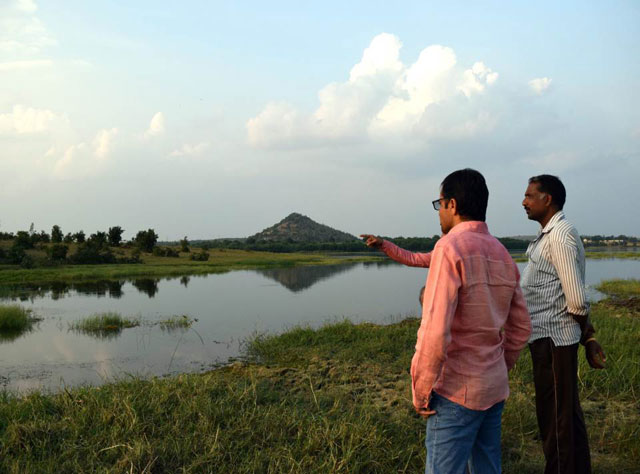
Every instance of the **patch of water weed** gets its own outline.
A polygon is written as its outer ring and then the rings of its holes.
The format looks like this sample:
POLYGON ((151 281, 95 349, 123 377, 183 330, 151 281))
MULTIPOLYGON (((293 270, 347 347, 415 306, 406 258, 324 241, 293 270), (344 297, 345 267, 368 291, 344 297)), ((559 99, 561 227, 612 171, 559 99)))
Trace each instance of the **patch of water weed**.
POLYGON ((0 342, 10 342, 22 336, 32 330, 34 323, 42 320, 33 316, 32 311, 21 306, 17 305, 0 305, 0 342))
POLYGON ((69 329, 99 337, 110 338, 119 335, 122 329, 140 326, 140 319, 135 319, 123 317, 118 313, 114 312, 107 312, 103 313, 99 313, 69 324, 69 329))
POLYGON ((160 321, 156 324, 158 324, 162 330, 166 330, 168 331, 176 329, 186 329, 191 327, 193 323, 197 321, 197 319, 189 317, 189 316, 185 314, 183 315, 175 315, 165 320, 160 321))

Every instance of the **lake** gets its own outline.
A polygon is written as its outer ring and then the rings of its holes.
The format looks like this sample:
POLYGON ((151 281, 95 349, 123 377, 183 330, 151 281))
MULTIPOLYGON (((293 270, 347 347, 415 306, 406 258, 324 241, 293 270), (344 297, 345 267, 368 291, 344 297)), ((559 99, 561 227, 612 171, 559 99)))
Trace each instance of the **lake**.
MULTIPOLYGON (((278 333, 297 325, 319 326, 323 323, 343 319, 388 323, 419 314, 418 292, 425 280, 426 269, 406 267, 387 261, 368 263, 348 263, 339 265, 275 268, 166 279, 137 279, 93 283, 0 287, 0 304, 19 303, 43 319, 28 332, 16 337, 0 337, 0 387, 17 392, 34 389, 57 390, 63 387, 85 384, 96 385, 131 375, 148 376, 207 370, 242 355, 244 341, 256 333, 278 333), (92 314, 114 310, 123 316, 140 318, 143 324, 102 338, 69 330, 70 323, 92 314), (197 320, 190 329, 163 330, 156 322, 183 313, 197 320)), ((587 281, 590 299, 595 300, 601 296, 592 287, 602 280, 617 278, 640 278, 640 261, 619 259, 587 260, 587 281)))

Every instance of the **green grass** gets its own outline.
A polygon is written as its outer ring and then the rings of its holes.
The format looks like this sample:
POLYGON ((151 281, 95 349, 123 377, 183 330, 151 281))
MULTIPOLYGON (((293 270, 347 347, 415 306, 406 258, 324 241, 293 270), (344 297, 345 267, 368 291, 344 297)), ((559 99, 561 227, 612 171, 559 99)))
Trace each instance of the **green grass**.
POLYGON ((24 308, 18 305, 0 305, 0 331, 18 331, 26 329, 31 324, 30 319, 30 312, 24 308))
MULTIPOLYGON (((247 361, 204 374, 193 374, 147 380, 131 379, 97 388, 78 388, 55 394, 34 393, 24 397, 0 393, 0 472, 97 472, 352 473, 412 473, 424 470, 424 422, 413 413, 408 370, 419 321, 410 319, 387 326, 338 322, 316 329, 298 327, 279 335, 257 335, 247 345, 247 361)), ((637 307, 620 305, 613 297, 593 305, 592 317, 598 337, 607 354, 607 370, 590 370, 580 349, 579 384, 590 440, 594 473, 637 473, 640 456, 640 320, 637 307)), ((510 375, 511 392, 503 417, 503 467, 505 473, 529 474, 542 472, 544 460, 537 432, 530 357, 526 349, 510 375)))
POLYGON ((159 321, 157 324, 164 330, 169 330, 183 328, 187 328, 191 327, 193 323, 197 320, 186 315, 175 315, 165 320, 159 321))
POLYGON ((143 254, 143 264, 79 265, 67 265, 49 268, 22 269, 18 266, 0 265, 0 285, 20 283, 35 283, 93 281, 131 277, 158 277, 221 273, 232 270, 304 265, 329 265, 339 263, 362 261, 376 261, 381 259, 380 255, 342 258, 319 254, 305 254, 297 253, 285 254, 236 250, 209 250, 210 257, 208 261, 200 262, 189 260, 186 253, 179 258, 157 257, 150 254, 143 254))
POLYGON ((108 312, 104 313, 99 313, 71 323, 69 325, 70 329, 90 333, 95 333, 113 331, 119 331, 125 328, 135 327, 140 325, 140 321, 137 319, 126 318, 115 312, 108 312))
POLYGON ((640 296, 640 281, 632 279, 618 279, 602 282, 597 288, 598 290, 604 293, 621 297, 640 296))

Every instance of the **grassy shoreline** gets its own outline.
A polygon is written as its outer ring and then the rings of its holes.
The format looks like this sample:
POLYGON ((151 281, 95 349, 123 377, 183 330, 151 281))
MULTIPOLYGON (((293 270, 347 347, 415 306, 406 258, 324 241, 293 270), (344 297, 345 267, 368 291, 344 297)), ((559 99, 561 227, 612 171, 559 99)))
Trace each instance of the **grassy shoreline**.
MULTIPOLYGON (((140 277, 155 278, 212 274, 245 269, 259 269, 288 266, 313 265, 333 265, 343 263, 384 261, 388 258, 380 253, 356 255, 340 256, 334 254, 312 253, 277 253, 237 250, 211 250, 209 260, 201 262, 194 261, 183 255, 179 258, 173 258, 144 255, 142 264, 65 265, 30 269, 23 269, 16 265, 0 265, 0 286, 23 283, 40 284, 59 282, 88 282, 140 277)), ((640 259, 640 253, 628 252, 589 252, 585 255, 590 259, 627 259, 636 260, 640 259)), ((514 253, 513 257, 516 262, 527 262, 525 254, 514 253)))
POLYGON ((73 265, 66 265, 48 268, 21 269, 16 266, 5 266, 0 269, 0 284, 31 283, 35 284, 55 282, 84 282, 124 278, 147 277, 146 278, 211 274, 228 272, 232 270, 253 269, 288 266, 307 265, 329 265, 341 263, 377 261, 382 258, 378 255, 369 255, 342 257, 320 254, 302 254, 298 253, 286 254, 233 250, 212 250, 208 261, 200 262, 190 260, 186 257, 176 258, 143 256, 144 263, 140 264, 73 265))
MULTIPOLYGON (((389 325, 334 323, 318 329, 294 328, 282 334, 257 336, 247 345, 248 361, 202 374, 185 374, 169 378, 129 379, 95 388, 75 388, 55 394, 33 393, 23 397, 0 392, 0 472, 189 472, 268 473, 292 472, 361 473, 422 472, 424 460, 424 422, 414 415, 411 404, 408 370, 419 320, 411 319, 389 325)), ((581 348, 579 371, 581 398, 590 438, 595 473, 636 473, 640 450, 640 365, 640 310, 637 297, 640 281, 605 282, 600 288, 613 296, 593 305, 592 317, 608 359, 606 371, 590 370, 581 348)), ((543 458, 537 435, 530 357, 526 349, 510 377, 511 392, 503 417, 503 472, 526 474, 542 472, 543 458)))

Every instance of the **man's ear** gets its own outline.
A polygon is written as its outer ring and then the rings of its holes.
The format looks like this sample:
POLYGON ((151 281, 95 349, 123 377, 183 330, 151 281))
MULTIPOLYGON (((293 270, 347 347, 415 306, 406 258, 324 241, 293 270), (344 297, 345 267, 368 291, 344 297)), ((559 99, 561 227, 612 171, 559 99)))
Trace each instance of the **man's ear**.
POLYGON ((455 199, 456 198, 450 198, 448 202, 449 206, 448 207, 453 210, 454 214, 454 215, 458 214, 457 209, 457 203, 455 199))
POLYGON ((552 201, 553 199, 551 194, 547 193, 545 193, 545 197, 544 198, 545 202, 545 206, 549 207, 552 205, 552 201))

